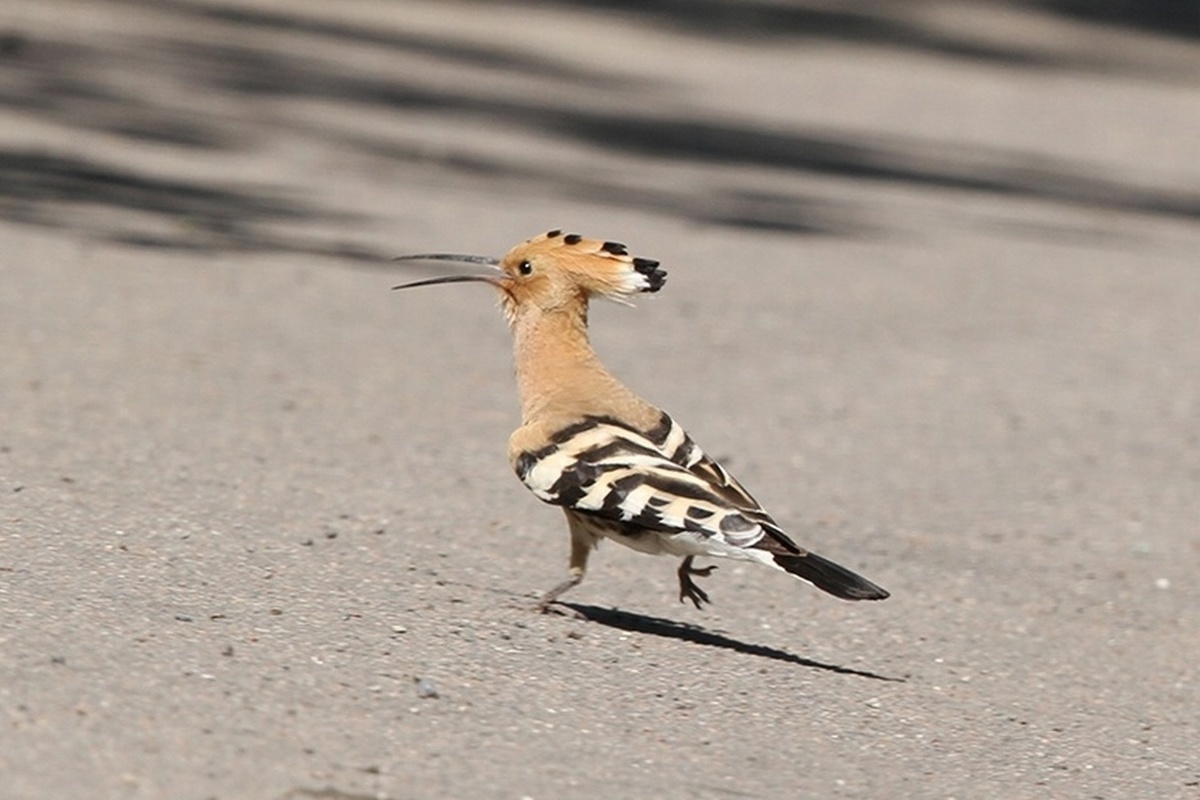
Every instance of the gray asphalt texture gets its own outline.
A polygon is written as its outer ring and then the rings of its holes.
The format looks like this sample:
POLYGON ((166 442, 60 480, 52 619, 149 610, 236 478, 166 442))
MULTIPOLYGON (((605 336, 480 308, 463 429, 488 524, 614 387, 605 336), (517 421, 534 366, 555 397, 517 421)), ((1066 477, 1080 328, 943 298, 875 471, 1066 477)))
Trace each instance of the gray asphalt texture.
POLYGON ((0 797, 334 800, 454 798, 1200 798, 1200 25, 1186 3, 948 2, 418 2, 5 0, 0 26, 0 797), (614 372, 681 422, 804 544, 890 589, 885 603, 844 604, 784 575, 726 562, 704 584, 716 603, 702 612, 676 601, 675 563, 604 545, 571 601, 590 621, 531 613, 532 598, 564 577, 568 541, 561 513, 537 502, 508 471, 504 442, 518 420, 507 333, 485 286, 450 286, 393 294, 391 284, 442 273, 446 265, 390 264, 390 255, 435 250, 495 255, 552 226, 624 242, 671 273, 664 291, 631 309, 606 304, 592 313, 595 344, 614 372))

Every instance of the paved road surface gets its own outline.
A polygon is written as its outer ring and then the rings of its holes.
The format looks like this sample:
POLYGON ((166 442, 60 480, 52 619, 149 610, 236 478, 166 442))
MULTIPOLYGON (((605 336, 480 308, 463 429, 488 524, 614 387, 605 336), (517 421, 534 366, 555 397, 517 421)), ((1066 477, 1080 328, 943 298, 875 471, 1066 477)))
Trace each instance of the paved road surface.
POLYGON ((1200 798, 1200 45, 1195 18, 1170 3, 961 2, 829 3, 751 1, 564 3, 7 0, 0 15, 0 795, 10 800, 65 798, 328 800, 456 798, 1200 798), (517 418, 506 331, 486 290, 462 286, 396 296, 387 287, 436 270, 386 261, 397 252, 447 250, 493 254, 552 226, 622 241, 670 270, 668 288, 636 309, 596 308, 596 344, 618 374, 689 427, 802 541, 892 590, 886 604, 845 605, 783 576, 725 563, 706 584, 717 604, 702 613, 675 601, 674 563, 604 546, 573 600, 593 621, 534 616, 527 604, 565 569, 565 526, 509 474, 503 445, 517 418))

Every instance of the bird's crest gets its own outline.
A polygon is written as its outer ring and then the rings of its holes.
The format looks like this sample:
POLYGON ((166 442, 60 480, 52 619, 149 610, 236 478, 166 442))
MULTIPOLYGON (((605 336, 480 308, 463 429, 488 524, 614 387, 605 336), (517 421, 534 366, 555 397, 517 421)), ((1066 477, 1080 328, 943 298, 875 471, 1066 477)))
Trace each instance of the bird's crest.
POLYGON ((532 278, 540 271, 549 275, 565 278, 587 294, 620 301, 637 293, 658 291, 665 282, 666 274, 655 260, 632 256, 624 244, 552 230, 513 247, 501 261, 501 268, 518 276, 527 275, 532 278))
POLYGON ((589 298, 599 297, 625 303, 635 294, 657 292, 665 282, 666 272, 660 268, 658 261, 630 255, 624 244, 552 230, 516 245, 499 260, 477 256, 438 254, 403 256, 403 260, 435 259, 482 263, 497 269, 500 275, 454 276, 419 281, 394 287, 398 289, 444 282, 479 281, 490 283, 501 290, 506 315, 512 321, 525 310, 535 308, 545 311, 576 305, 585 310, 589 298))

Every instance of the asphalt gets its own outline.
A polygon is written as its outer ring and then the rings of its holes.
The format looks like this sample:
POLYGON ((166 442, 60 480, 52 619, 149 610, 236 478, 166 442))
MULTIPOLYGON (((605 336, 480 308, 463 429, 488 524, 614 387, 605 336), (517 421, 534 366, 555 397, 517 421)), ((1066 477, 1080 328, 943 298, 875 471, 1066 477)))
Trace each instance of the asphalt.
POLYGON ((1188 798, 1200 795, 1200 138, 1200 25, 1183 3, 921 2, 510 3, 6 0, 0 15, 0 790, 4 799, 412 800, 431 798, 1188 798), (391 284, 440 273, 436 265, 392 264, 389 256, 430 250, 491 254, 555 226, 620 241, 669 270, 666 289, 634 308, 596 307, 593 338, 611 368, 689 428, 803 544, 864 574, 893 593, 884 603, 845 604, 781 575, 726 562, 704 583, 716 603, 702 612, 677 602, 673 563, 605 545, 570 600, 589 620, 533 614, 531 599, 563 577, 568 543, 561 514, 529 496, 507 469, 504 441, 518 421, 507 331, 485 286, 450 286, 393 294, 391 284))

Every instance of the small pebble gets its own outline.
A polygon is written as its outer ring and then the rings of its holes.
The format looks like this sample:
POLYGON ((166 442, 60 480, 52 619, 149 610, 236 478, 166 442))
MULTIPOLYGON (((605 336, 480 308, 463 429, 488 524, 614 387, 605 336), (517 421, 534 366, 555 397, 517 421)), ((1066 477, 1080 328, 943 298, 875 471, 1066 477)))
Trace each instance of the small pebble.
POLYGON ((1166 590, 1170 588, 1170 579, 1163 577, 1156 579, 1155 584, 1156 588, 1162 590, 1166 590))
POLYGON ((434 699, 439 697, 439 693, 433 682, 424 678, 415 678, 416 688, 417 697, 424 699, 434 699))

